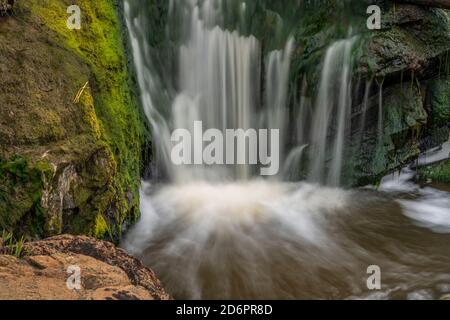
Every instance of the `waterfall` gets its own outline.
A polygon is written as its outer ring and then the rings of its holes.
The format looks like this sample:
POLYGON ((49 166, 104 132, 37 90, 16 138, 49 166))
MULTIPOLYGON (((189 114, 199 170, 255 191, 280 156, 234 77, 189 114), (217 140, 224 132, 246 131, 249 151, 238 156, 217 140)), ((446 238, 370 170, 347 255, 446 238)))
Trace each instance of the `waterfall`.
MULTIPOLYGON (((434 190, 417 191, 418 186, 390 181, 381 184, 395 199, 403 189, 406 193, 397 201, 371 190, 346 190, 338 187, 346 183, 346 163, 353 144, 362 147, 366 127, 376 126, 368 121, 377 116, 372 116, 371 81, 366 84, 364 96, 352 95, 352 53, 356 38, 352 37, 331 43, 325 52, 319 83, 308 83, 306 74, 300 84, 291 81, 291 58, 298 48, 291 37, 272 51, 263 49, 268 47, 248 31, 251 2, 236 0, 170 0, 163 44, 156 49, 149 36, 151 21, 137 1, 124 0, 126 18, 143 108, 151 125, 158 171, 164 171, 169 179, 144 181, 141 191, 141 219, 126 235, 121 245, 154 270, 166 290, 177 299, 321 299, 382 297, 393 299, 420 292, 426 287, 436 292, 450 280, 446 267, 450 262, 449 246, 450 234, 439 237, 430 231, 450 233, 448 223, 450 196, 434 190), (259 179, 256 170, 261 164, 203 164, 198 157, 206 143, 200 133, 205 130, 227 131, 231 129, 251 130, 279 130, 281 170, 273 179, 259 179), (179 128, 190 134, 194 143, 186 152, 194 155, 194 164, 175 165, 172 161, 172 132, 179 128), (375 292, 367 289, 365 276, 367 267, 375 263, 383 266, 383 288, 375 292), (363 100, 359 120, 352 124, 352 100, 363 100), (234 15, 231 23, 227 14, 228 10, 234 15), (299 183, 299 176, 308 180, 299 183), (436 253, 429 256, 429 248, 436 253)), ((383 114, 381 93, 378 106, 378 130, 382 142, 383 114)), ((239 143, 232 152, 240 151, 249 158, 255 155, 239 143)), ((262 149, 276 149, 271 140, 262 149)))
POLYGON ((378 97, 378 115, 377 134, 378 138, 377 145, 377 150, 378 150, 383 147, 383 136, 384 132, 383 111, 383 85, 384 79, 378 83, 379 88, 378 97))
MULTIPOLYGON (((253 37, 242 37, 236 31, 232 32, 223 30, 217 26, 210 30, 200 18, 199 7, 192 7, 191 27, 188 41, 180 47, 179 70, 178 80, 179 90, 172 106, 172 112, 174 128, 185 128, 192 131, 191 127, 194 121, 201 121, 206 129, 219 129, 224 133, 226 129, 235 128, 249 129, 255 126, 253 118, 256 111, 256 98, 260 90, 259 78, 260 58, 261 52, 259 42, 253 37)), ((233 167, 233 175, 240 178, 250 179, 250 169, 248 165, 233 167)), ((204 177, 204 167, 191 174, 189 175, 204 177)), ((206 8, 209 2, 205 2, 206 8)))
MULTIPOLYGON (((142 103, 153 129, 156 153, 160 157, 159 166, 168 172, 172 181, 182 182, 194 179, 215 181, 248 180, 256 176, 255 164, 205 165, 201 164, 176 166, 171 161, 170 154, 173 144, 170 138, 174 129, 183 128, 192 133, 194 143, 200 150, 204 143, 201 136, 195 135, 194 122, 202 121, 203 130, 216 129, 222 132, 228 129, 277 129, 280 133, 280 145, 279 156, 283 166, 278 178, 291 180, 295 178, 291 171, 298 173, 306 171, 310 181, 333 186, 340 186, 350 123, 352 63, 351 55, 355 37, 334 42, 326 51, 317 97, 313 105, 306 103, 305 96, 301 97, 297 123, 293 123, 288 110, 289 79, 291 58, 295 45, 292 37, 287 41, 284 48, 263 54, 261 43, 253 35, 243 36, 236 30, 228 30, 223 26, 225 18, 220 8, 224 5, 221 0, 171 2, 170 11, 174 19, 179 19, 179 30, 171 32, 181 35, 176 50, 174 77, 172 81, 163 80, 167 75, 158 77, 150 44, 142 28, 146 26, 145 17, 140 14, 132 18, 130 0, 125 0, 125 13, 130 34, 141 94, 142 103), (292 127, 298 134, 292 146, 285 143, 290 139, 292 127), (167 103, 155 103, 155 97, 163 95, 167 103), (307 162, 301 161, 307 153, 310 165, 304 166, 307 162), (262 84, 260 79, 264 79, 264 91, 262 84)), ((240 7, 242 21, 246 8, 244 2, 240 7)), ((246 158, 250 157, 248 149, 234 151, 245 153, 246 158)), ((171 23, 169 27, 177 29, 176 23, 171 23)))
MULTIPOLYGON (((266 116, 268 120, 268 127, 272 129, 277 129, 281 131, 280 136, 284 139, 288 136, 289 132, 287 132, 288 122, 289 122, 287 110, 287 97, 289 84, 288 83, 288 77, 290 70, 290 55, 293 49, 294 43, 293 39, 290 39, 286 45, 285 49, 281 51, 274 51, 269 54, 267 65, 266 86, 266 105, 267 111, 266 116)), ((284 150, 280 150, 280 154, 285 154, 284 150)))
POLYGON ((335 43, 328 48, 326 54, 322 71, 318 95, 311 133, 311 154, 309 174, 310 181, 326 184, 334 186, 339 186, 341 178, 345 143, 347 137, 350 120, 351 104, 351 86, 352 70, 351 51, 356 38, 349 38, 335 43), (339 82, 335 81, 339 78, 339 82), (332 150, 331 154, 328 150, 332 150))
MULTIPOLYGON (((181 23, 186 30, 182 30, 184 37, 177 50, 178 60, 175 80, 171 87, 175 88, 171 100, 168 112, 155 105, 153 97, 160 95, 161 87, 154 73, 154 64, 149 43, 142 31, 145 17, 131 18, 130 1, 125 1, 125 13, 130 34, 144 108, 152 126, 158 154, 162 155, 161 165, 170 173, 173 181, 184 182, 192 179, 209 180, 247 180, 253 177, 255 170, 251 164, 220 166, 199 165, 197 161, 195 166, 174 166, 169 158, 172 145, 169 134, 174 130, 180 128, 188 130, 194 138, 194 145, 203 146, 202 136, 194 133, 193 122, 202 121, 203 130, 214 129, 224 132, 228 129, 276 129, 280 131, 280 141, 286 140, 288 83, 290 68, 290 56, 294 46, 293 38, 288 40, 284 49, 269 52, 266 57, 262 57, 261 43, 253 36, 242 36, 238 32, 224 29, 221 25, 224 18, 221 12, 222 0, 211 0, 199 2, 186 0, 175 3, 183 6, 183 19, 188 23, 181 23), (266 95, 261 99, 261 62, 264 58, 265 62, 266 95)), ((235 150, 244 153, 249 158, 248 150, 235 150)), ((174 11, 175 2, 171 1, 170 8, 174 11)), ((245 2, 239 10, 246 11, 245 2)), ((281 147, 280 156, 286 158, 281 147)))
POLYGON ((365 129, 366 125, 368 108, 369 108, 369 103, 370 93, 372 86, 372 79, 366 81, 365 85, 363 101, 361 113, 360 117, 359 130, 359 137, 358 146, 361 147, 363 142, 365 129))

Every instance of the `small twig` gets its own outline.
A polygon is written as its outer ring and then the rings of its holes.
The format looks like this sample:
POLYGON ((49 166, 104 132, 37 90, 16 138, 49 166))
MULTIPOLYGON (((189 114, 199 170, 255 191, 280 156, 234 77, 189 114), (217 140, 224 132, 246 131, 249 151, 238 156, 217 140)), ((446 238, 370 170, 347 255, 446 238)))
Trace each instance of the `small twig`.
POLYGON ((87 81, 82 88, 78 91, 76 96, 75 97, 73 101, 75 103, 79 103, 81 97, 84 91, 88 87, 89 81, 87 81))

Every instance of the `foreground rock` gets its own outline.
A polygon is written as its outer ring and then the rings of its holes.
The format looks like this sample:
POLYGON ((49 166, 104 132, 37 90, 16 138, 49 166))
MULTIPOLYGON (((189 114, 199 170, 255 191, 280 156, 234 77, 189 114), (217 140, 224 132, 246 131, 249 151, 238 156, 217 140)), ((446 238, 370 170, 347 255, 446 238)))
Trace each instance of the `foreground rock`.
POLYGON ((78 237, 65 235, 40 241, 29 243, 24 246, 24 257, 20 259, 7 255, 0 255, 0 299, 34 299, 45 300, 50 299, 73 300, 166 300, 171 298, 165 293, 154 273, 143 265, 140 261, 128 255, 124 250, 117 248, 111 243, 100 241, 87 237, 78 237), (67 285, 67 280, 73 273, 67 273, 69 266, 78 266, 80 271, 81 290, 70 290, 67 285))

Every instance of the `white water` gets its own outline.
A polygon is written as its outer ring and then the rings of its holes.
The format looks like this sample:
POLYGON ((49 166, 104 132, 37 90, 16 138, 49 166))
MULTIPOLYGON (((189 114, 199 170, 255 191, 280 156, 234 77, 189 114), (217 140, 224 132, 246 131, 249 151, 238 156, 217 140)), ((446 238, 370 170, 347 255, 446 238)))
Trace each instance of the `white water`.
MULTIPOLYGON (((285 277, 294 281, 299 281, 302 266, 309 253, 298 251, 297 245, 316 251, 319 259, 319 252, 328 252, 326 259, 332 256, 337 262, 340 249, 329 244, 333 242, 326 231, 327 221, 336 218, 337 210, 345 208, 348 192, 321 188, 306 184, 300 185, 255 181, 249 182, 214 185, 202 182, 175 186, 169 186, 158 191, 151 197, 145 197, 142 206, 143 218, 123 244, 128 250, 139 256, 157 272, 168 291, 178 297, 193 299, 209 298, 288 297, 293 298, 301 288, 288 289, 289 285, 275 278, 281 275, 272 274, 271 269, 279 268, 287 273, 285 277), (283 261, 289 257, 293 260, 292 265, 286 264, 277 267, 277 260, 283 261)), ((316 269, 320 268, 320 261, 312 261, 310 256, 311 268, 316 269)))
POLYGON ((211 184, 205 181, 160 187, 146 184, 142 196, 141 208, 143 216, 140 222, 127 236, 122 245, 155 271, 166 289, 177 298, 198 299, 394 299, 436 299, 449 293, 450 278, 448 241, 450 241, 449 214, 450 193, 429 188, 423 191, 406 180, 406 176, 383 182, 383 189, 399 199, 394 201, 379 193, 360 190, 348 191, 303 183, 281 183, 262 181, 211 184), (382 289, 374 292, 366 287, 367 271, 369 265, 379 265, 382 271, 382 289), (407 199, 402 196, 414 193, 414 197, 407 199))
POLYGON ((410 195, 407 197, 397 195, 398 201, 403 207, 403 213, 410 218, 419 226, 427 228, 437 233, 450 233, 450 197, 449 192, 431 187, 421 187, 411 181, 415 177, 415 172, 408 168, 406 168, 399 172, 384 178, 380 186, 380 191, 393 192, 403 195, 410 195))
MULTIPOLYGON (((219 26, 224 18, 219 10, 222 0, 208 0, 199 5, 194 1, 178 1, 187 7, 184 13, 186 39, 179 45, 175 87, 175 92, 167 92, 171 101, 170 112, 158 108, 154 101, 155 96, 161 95, 161 80, 155 76, 152 51, 140 26, 145 26, 145 16, 127 20, 144 108, 153 128, 158 155, 162 158, 159 164, 169 173, 172 181, 181 182, 192 179, 213 181, 248 180, 254 177, 259 171, 251 165, 215 166, 174 166, 169 156, 173 145, 170 139, 171 131, 181 128, 187 129, 195 136, 193 128, 194 121, 202 121, 204 130, 213 128, 223 132, 227 129, 276 129, 280 131, 280 159, 284 168, 279 175, 279 179, 292 179, 291 174, 284 175, 293 166, 292 159, 298 159, 300 149, 310 154, 308 167, 300 167, 298 171, 309 168, 309 181, 338 187, 341 182, 346 143, 350 129, 352 61, 351 56, 355 38, 344 39, 331 45, 326 54, 314 115, 308 115, 305 100, 301 102, 298 124, 294 124, 300 134, 288 150, 286 144, 290 137, 289 129, 291 121, 288 109, 288 94, 291 56, 296 46, 292 38, 287 41, 283 49, 270 52, 263 58, 260 42, 254 36, 242 36, 236 31, 225 30, 219 26), (264 97, 259 97, 262 90, 261 79, 264 79, 264 97), (262 60, 265 67, 261 70, 262 60)), ((126 16, 130 15, 130 3, 125 1, 126 16)), ((248 149, 238 151, 248 155, 248 149)))
POLYGON ((446 142, 442 145, 442 146, 434 148, 422 154, 419 158, 417 162, 418 167, 419 166, 424 166, 439 162, 448 159, 450 152, 450 140, 446 142))
MULTIPOLYGON (((274 51, 263 57, 260 42, 253 36, 242 36, 236 31, 223 30, 218 25, 223 19, 219 10, 215 9, 221 6, 221 1, 209 0, 198 6, 195 1, 180 1, 187 7, 185 20, 189 21, 186 39, 179 47, 178 52, 177 90, 172 99, 170 117, 163 119, 161 113, 153 102, 152 96, 158 95, 161 88, 155 86, 151 68, 153 64, 149 46, 139 29, 141 21, 127 19, 138 75, 144 108, 152 125, 155 139, 158 143, 157 153, 164 156, 162 163, 170 173, 173 181, 181 182, 193 179, 214 181, 250 179, 258 171, 250 165, 218 166, 173 166, 169 157, 172 146, 170 139, 171 132, 176 129, 188 129, 195 139, 202 139, 193 130, 194 121, 202 121, 204 130, 217 129, 224 133, 226 129, 278 129, 281 133, 280 141, 286 140, 288 78, 290 69, 290 56, 294 46, 293 39, 289 40, 283 50, 274 51), (261 62, 264 58, 266 62, 266 95, 263 102, 259 97, 261 90, 261 62), (261 111, 262 103, 266 107, 261 111)), ((125 1, 126 16, 130 14, 130 3, 125 1)), ((248 156, 248 149, 236 151, 248 156)), ((280 149, 281 158, 285 153, 280 149)))
POLYGON ((311 164, 309 172, 309 177, 311 181, 336 186, 340 185, 346 137, 349 128, 351 107, 351 52, 355 39, 350 37, 350 39, 339 41, 335 43, 327 50, 323 67, 322 72, 315 115, 314 116, 311 136, 312 140, 311 145, 313 158, 310 160, 311 164), (332 154, 328 153, 329 146, 330 134, 334 136, 332 145, 332 154), (331 164, 327 170, 329 158, 331 158, 331 164), (339 78, 339 82, 335 81, 339 78), (337 122, 333 125, 333 121, 337 122))
MULTIPOLYGON (((347 191, 337 188, 341 182, 350 123, 352 80, 351 53, 355 38, 344 39, 330 45, 326 53, 317 98, 310 103, 302 96, 298 120, 296 145, 282 148, 280 156, 285 164, 278 181, 257 179, 252 166, 173 166, 170 160, 170 133, 176 128, 192 129, 193 122, 200 119, 206 128, 272 128, 281 129, 281 141, 289 138, 288 87, 291 57, 296 43, 288 40, 283 49, 271 52, 264 57, 258 39, 222 28, 221 0, 205 0, 200 7, 196 1, 171 1, 171 10, 182 8, 183 41, 178 44, 173 75, 176 80, 174 84, 168 77, 157 77, 157 65, 146 37, 146 17, 139 14, 132 18, 130 11, 133 1, 125 0, 125 11, 141 93, 142 104, 152 125, 156 154, 160 157, 159 169, 169 172, 170 182, 162 185, 143 184, 141 195, 141 220, 127 235, 123 246, 154 269, 168 291, 178 298, 384 298, 437 297, 448 292, 444 286, 450 282, 450 274, 444 266, 450 261, 450 254, 444 244, 449 237, 438 238, 433 231, 446 232, 446 210, 441 210, 450 198, 448 194, 414 190, 414 198, 394 200, 388 196, 366 191, 347 191), (375 295, 366 288, 367 267, 373 264, 381 265, 383 272, 383 288, 375 295), (301 171, 303 162, 307 163, 310 183, 285 183, 282 179, 295 180, 295 171, 301 171), (431 218, 422 214, 429 209, 435 213, 431 218), (265 97, 259 97, 263 87, 260 79, 264 79, 265 97), (161 100, 169 101, 164 109, 159 105, 161 100), (433 248, 434 255, 426 255, 433 248)), ((409 182, 403 184, 383 182, 383 190, 393 195, 411 192, 409 182)))

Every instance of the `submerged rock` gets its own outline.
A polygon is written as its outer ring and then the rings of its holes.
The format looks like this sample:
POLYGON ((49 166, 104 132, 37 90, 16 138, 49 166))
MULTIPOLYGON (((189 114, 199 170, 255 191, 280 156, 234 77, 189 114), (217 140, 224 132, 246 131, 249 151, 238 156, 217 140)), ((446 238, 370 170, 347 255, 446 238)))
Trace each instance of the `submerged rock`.
POLYGON ((128 255, 124 250, 116 248, 113 244, 86 237, 61 236, 25 244, 22 258, 6 255, 0 255, 0 299, 34 299, 45 300, 50 299, 69 300, 166 300, 171 298, 162 288, 154 273, 136 259, 128 255), (67 285, 67 281, 73 273, 74 267, 79 268, 81 289, 70 289, 67 285))

